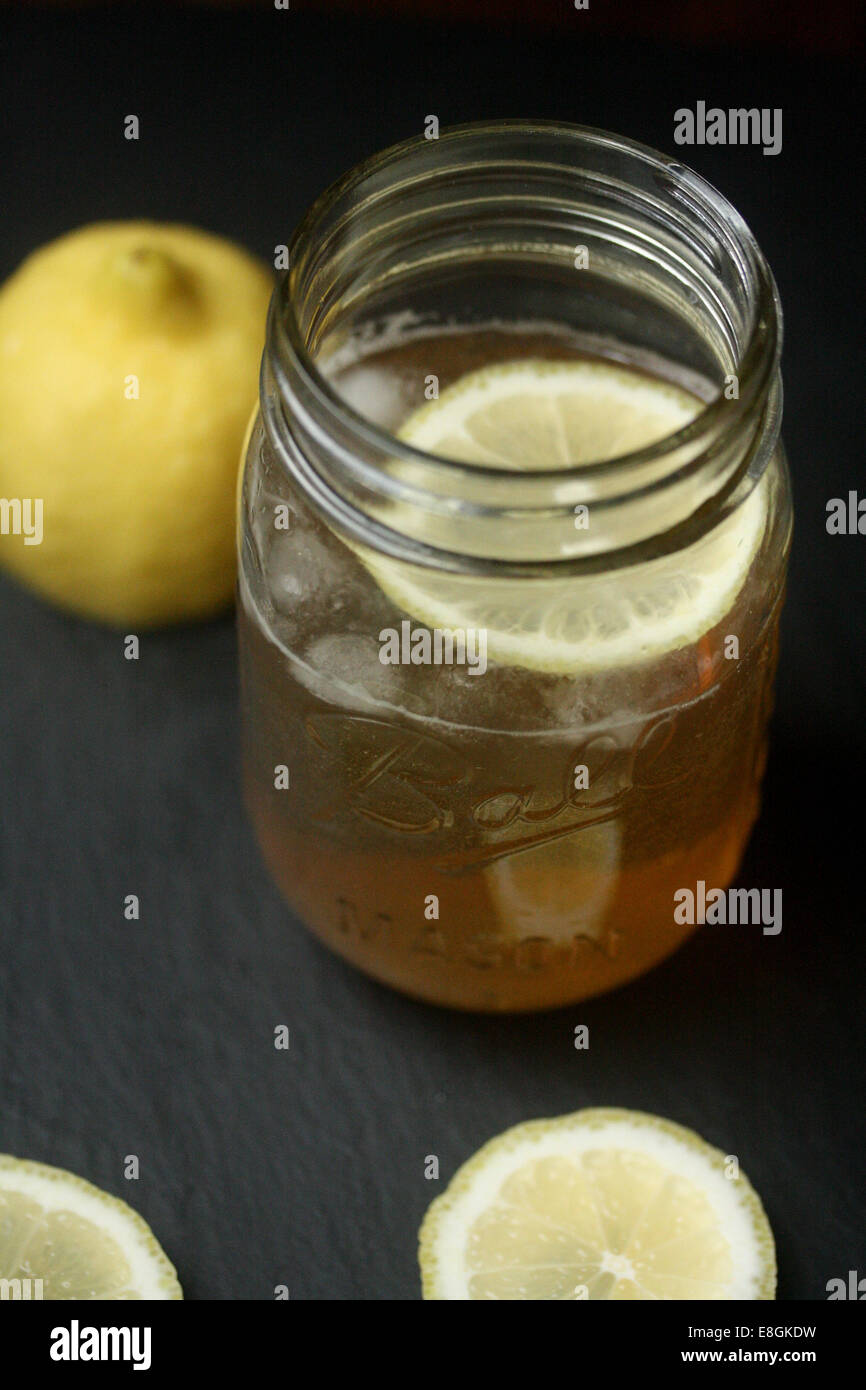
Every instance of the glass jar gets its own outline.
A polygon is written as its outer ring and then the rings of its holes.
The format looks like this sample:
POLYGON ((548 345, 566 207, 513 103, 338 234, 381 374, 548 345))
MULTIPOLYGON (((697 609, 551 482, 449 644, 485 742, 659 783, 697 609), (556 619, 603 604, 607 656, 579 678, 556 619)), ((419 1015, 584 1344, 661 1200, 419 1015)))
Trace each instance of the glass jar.
POLYGON ((241 492, 239 590, 245 796, 264 856, 289 905, 324 942, 363 970, 416 997, 470 1010, 532 1010, 573 1002, 637 976, 669 953, 693 930, 680 890, 723 889, 732 881, 757 810, 791 522, 789 487, 780 443, 780 308, 771 272, 742 218, 710 185, 675 161, 622 138, 579 127, 499 122, 408 141, 362 164, 321 196, 297 229, 269 317, 259 414, 251 427, 241 492), (644 408, 676 424, 636 447, 626 425, 644 408), (592 420, 605 438, 633 441, 594 457, 592 420), (447 441, 472 435, 468 455, 447 441))

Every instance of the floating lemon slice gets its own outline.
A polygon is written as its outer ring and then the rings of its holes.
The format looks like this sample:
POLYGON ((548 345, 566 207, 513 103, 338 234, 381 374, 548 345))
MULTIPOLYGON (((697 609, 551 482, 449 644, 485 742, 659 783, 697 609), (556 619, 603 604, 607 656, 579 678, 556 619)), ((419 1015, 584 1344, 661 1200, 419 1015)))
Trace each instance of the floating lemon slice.
POLYGON ((696 416, 702 404, 696 397, 668 383, 606 362, 587 360, 556 362, 529 358, 482 369, 467 374, 412 415, 399 430, 400 438, 420 449, 451 459, 518 471, 550 470, 618 457, 644 447, 676 432, 696 416))
POLYGON ((503 856, 484 869, 484 877, 502 930, 519 940, 538 936, 562 943, 578 938, 602 942, 606 913, 618 886, 621 860, 622 827, 615 819, 578 827, 569 834, 503 856))
POLYGON ((518 1125, 488 1143, 458 1171, 445 1193, 432 1204, 421 1227, 419 1254, 425 1300, 770 1300, 775 1297, 776 1269, 773 1236, 758 1197, 734 1160, 681 1126, 648 1114, 612 1109, 588 1109, 561 1118, 518 1125))
POLYGON ((126 1204, 71 1173, 49 1166, 0 1154, 0 1279, 5 1297, 56 1300, 180 1300, 183 1296, 175 1271, 144 1220, 126 1204))
MULTIPOLYGON (((451 574, 407 563, 358 546, 358 554, 384 592, 409 616, 429 627, 486 631, 488 657, 492 662, 560 674, 576 674, 637 664, 696 642, 729 612, 744 583, 766 523, 766 487, 758 485, 736 511, 694 545, 675 554, 598 576, 523 580, 451 574)), ((702 405, 697 398, 675 386, 608 363, 593 361, 556 362, 528 359, 471 372, 408 418, 398 436, 417 449, 459 461, 529 473, 621 456, 672 435, 695 417, 702 405)), ((430 544, 447 546, 447 534, 429 536, 430 544)))

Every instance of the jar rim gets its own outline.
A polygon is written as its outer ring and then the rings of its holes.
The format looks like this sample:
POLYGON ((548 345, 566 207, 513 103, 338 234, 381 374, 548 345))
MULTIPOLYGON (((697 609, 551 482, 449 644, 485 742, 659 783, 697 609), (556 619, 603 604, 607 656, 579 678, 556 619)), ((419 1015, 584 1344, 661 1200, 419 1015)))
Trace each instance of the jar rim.
MULTIPOLYGON (((438 135, 437 144, 460 147, 485 136, 529 136, 536 133, 638 160, 653 172, 666 174, 683 201, 685 210, 711 216, 730 234, 740 255, 738 270, 748 278, 747 287, 753 308, 751 328, 734 364, 740 393, 733 401, 720 394, 705 404, 683 428, 637 450, 584 463, 532 471, 537 486, 566 483, 577 478, 585 482, 626 475, 672 452, 696 447, 702 439, 714 437, 722 420, 726 431, 736 429, 737 423, 767 391, 779 366, 783 319, 773 274, 748 224, 731 202, 704 178, 677 159, 640 142, 598 128, 550 120, 499 119, 454 125, 438 135)), ((332 183, 315 199, 296 227, 289 244, 289 270, 279 284, 272 305, 269 328, 318 407, 337 419, 341 426, 373 450, 436 469, 441 478, 514 481, 513 469, 471 463, 428 452, 402 440, 354 408, 329 381, 308 349, 292 289, 296 249, 315 237, 316 229, 330 210, 373 176, 430 145, 422 133, 394 144, 357 163, 332 183)), ((486 167, 495 167, 493 155, 486 167)))

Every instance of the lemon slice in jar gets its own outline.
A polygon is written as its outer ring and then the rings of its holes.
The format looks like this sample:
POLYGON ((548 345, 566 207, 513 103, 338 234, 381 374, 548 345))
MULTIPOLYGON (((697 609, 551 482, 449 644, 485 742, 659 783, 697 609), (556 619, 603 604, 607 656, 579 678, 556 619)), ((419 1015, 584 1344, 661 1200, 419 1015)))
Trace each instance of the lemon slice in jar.
MULTIPOLYGON (((557 674, 577 674, 637 664, 696 642, 730 611, 745 581, 767 521, 766 486, 758 485, 738 508, 692 547, 631 567, 595 576, 525 580, 449 573, 398 560, 358 545, 356 551, 383 591, 411 618, 430 628, 484 630, 491 662, 557 674)), ((588 360, 561 362, 525 358, 469 373, 409 417, 397 432, 401 440, 425 452, 469 464, 531 473, 616 457, 646 447, 682 429, 703 407, 698 398, 671 384, 607 362, 588 360)), ((430 543, 447 547, 447 526, 430 543)))

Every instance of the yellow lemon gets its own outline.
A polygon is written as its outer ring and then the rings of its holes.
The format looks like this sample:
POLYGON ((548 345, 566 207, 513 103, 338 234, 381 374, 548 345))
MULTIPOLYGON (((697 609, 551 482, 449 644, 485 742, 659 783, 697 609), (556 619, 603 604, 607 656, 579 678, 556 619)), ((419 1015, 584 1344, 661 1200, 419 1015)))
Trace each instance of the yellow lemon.
POLYGON ((85 226, 34 252, 0 290, 0 564, 36 590, 75 613, 113 623, 151 625, 206 616, 229 602, 234 582, 234 489, 240 445, 254 404, 271 278, 265 266, 228 241, 193 228, 144 222, 115 222, 85 226))

